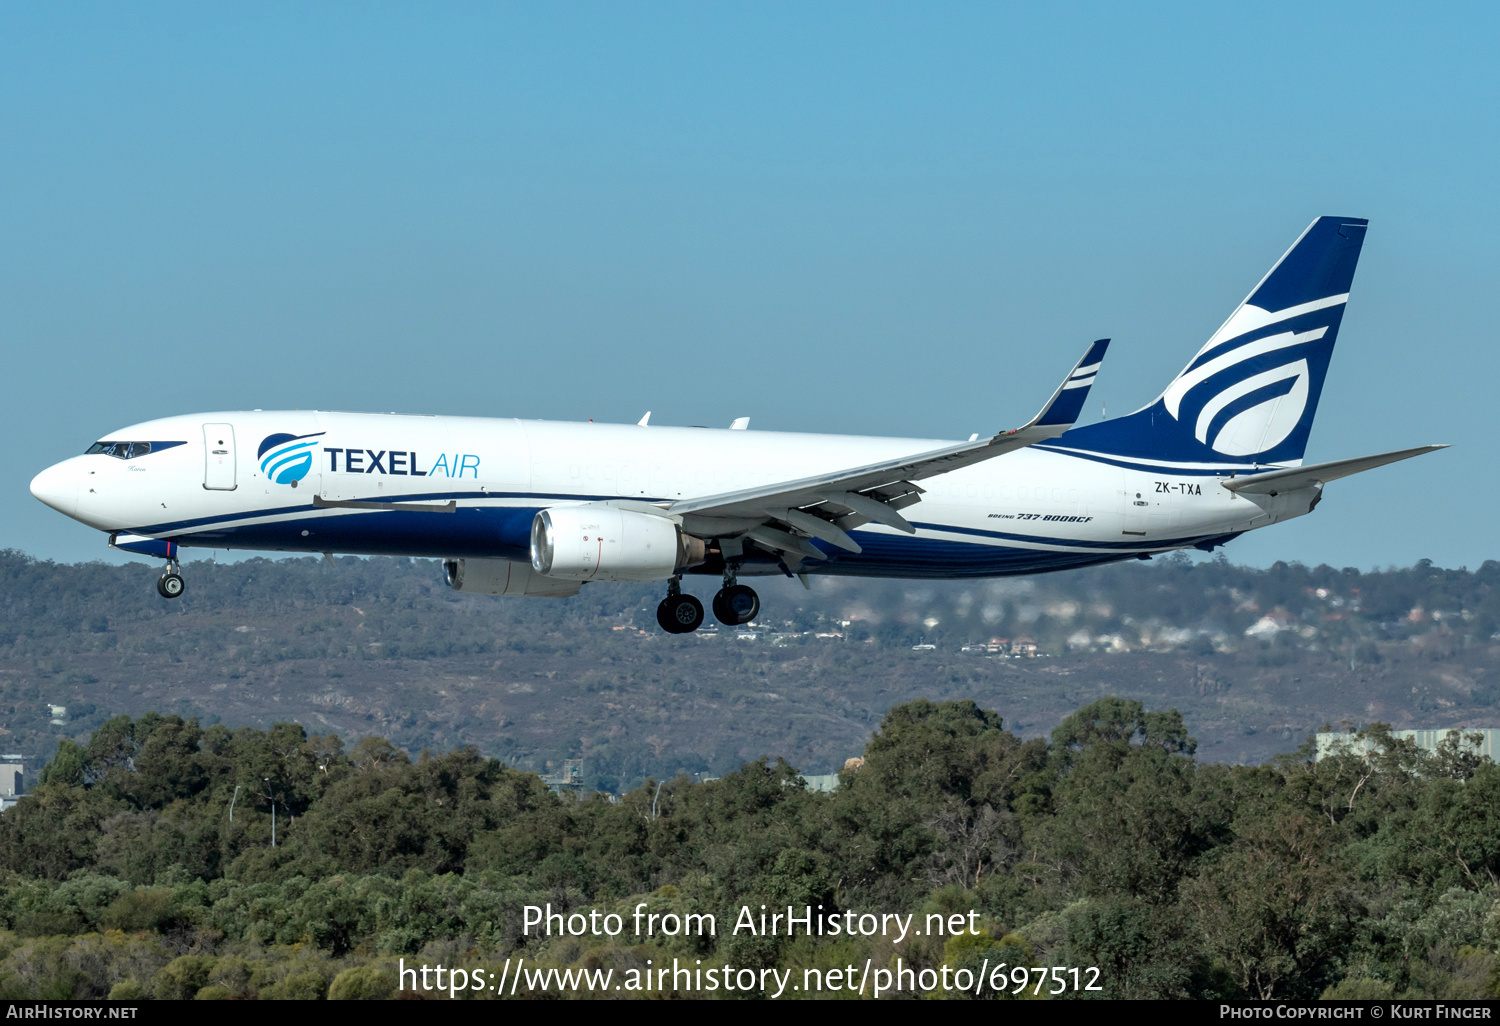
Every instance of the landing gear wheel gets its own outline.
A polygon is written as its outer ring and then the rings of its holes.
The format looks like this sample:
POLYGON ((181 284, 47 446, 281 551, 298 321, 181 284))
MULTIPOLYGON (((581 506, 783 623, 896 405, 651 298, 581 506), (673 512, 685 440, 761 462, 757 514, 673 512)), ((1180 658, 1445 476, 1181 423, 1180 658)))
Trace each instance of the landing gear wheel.
POLYGON ((157 583, 157 590, 162 597, 172 599, 180 597, 185 592, 185 582, 182 576, 175 572, 168 572, 163 574, 157 583))
POLYGON ((689 633, 698 629, 704 619, 704 609, 702 603, 695 597, 689 594, 681 593, 674 595, 670 595, 659 604, 657 614, 659 624, 666 632, 674 634, 689 633))
POLYGON ((722 623, 729 626, 739 626, 750 622, 758 616, 760 609, 760 603, 757 593, 748 586, 735 584, 723 588, 715 595, 712 605, 714 616, 722 623))

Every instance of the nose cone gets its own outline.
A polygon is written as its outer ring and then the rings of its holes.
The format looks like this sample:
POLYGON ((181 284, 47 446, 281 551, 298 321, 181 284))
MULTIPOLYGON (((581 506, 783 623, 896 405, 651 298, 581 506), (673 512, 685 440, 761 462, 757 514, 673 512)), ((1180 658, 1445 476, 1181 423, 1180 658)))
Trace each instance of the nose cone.
POLYGON ((79 487, 76 468, 63 463, 48 468, 40 473, 31 481, 30 490, 34 497, 50 507, 70 517, 75 516, 78 508, 78 493, 79 487))

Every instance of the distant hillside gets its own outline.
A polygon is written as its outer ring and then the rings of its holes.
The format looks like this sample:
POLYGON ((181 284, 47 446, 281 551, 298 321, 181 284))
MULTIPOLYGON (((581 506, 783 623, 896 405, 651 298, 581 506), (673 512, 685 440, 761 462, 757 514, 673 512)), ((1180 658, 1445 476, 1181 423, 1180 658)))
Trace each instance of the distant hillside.
MULTIPOLYGON (((1026 737, 1047 733, 1067 712, 1108 693, 1182 710, 1204 760, 1257 761, 1294 748, 1323 722, 1383 720, 1402 726, 1499 726, 1500 562, 1471 571, 1418 566, 1374 573, 1279 564, 1265 571, 1171 558, 1033 578, 953 583, 814 579, 810 593, 788 580, 763 582, 765 618, 752 641, 731 630, 680 637, 661 635, 653 620, 660 588, 593 584, 569 600, 494 599, 452 593, 435 562, 346 558, 187 564, 188 595, 170 603, 154 593, 155 566, 55 565, 0 552, 0 750, 45 760, 63 736, 82 739, 111 716, 156 711, 244 725, 291 721, 348 739, 377 733, 412 751, 467 745, 528 769, 582 756, 588 783, 614 791, 675 770, 716 776, 760 755, 781 756, 806 773, 828 772, 859 751, 887 708, 914 698, 976 700, 1026 737), (1034 645, 1041 658, 1009 657, 1034 645), (50 704, 68 709, 53 725, 50 704)), ((707 598, 715 582, 701 578, 687 587, 707 598)))

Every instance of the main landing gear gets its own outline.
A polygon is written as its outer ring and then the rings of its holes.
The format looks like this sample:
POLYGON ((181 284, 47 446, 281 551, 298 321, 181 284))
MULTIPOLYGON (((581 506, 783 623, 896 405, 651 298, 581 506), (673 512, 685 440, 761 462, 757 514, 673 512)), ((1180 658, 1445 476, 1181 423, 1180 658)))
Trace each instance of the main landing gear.
POLYGON ((759 615, 760 605, 757 593, 749 587, 737 583, 735 563, 726 564, 723 588, 717 592, 712 602, 713 613, 720 622, 728 626, 739 626, 753 621, 759 615))
MULTIPOLYGON (((716 593, 712 603, 714 617, 727 626, 739 626, 750 622, 758 616, 760 609, 759 597, 751 587, 737 584, 733 567, 726 569, 723 588, 716 593)), ((704 607, 696 597, 681 591, 679 576, 669 580, 667 597, 658 605, 657 616, 659 624, 665 632, 675 634, 689 633, 698 629, 704 621, 704 607)))
POLYGON ((699 628, 704 620, 704 609, 701 602, 691 594, 683 593, 680 588, 680 575, 669 580, 667 597, 658 605, 657 616, 659 624, 665 632, 676 634, 689 633, 699 628))
POLYGON ((174 560, 168 564, 157 584, 157 591, 163 598, 172 599, 180 597, 185 592, 185 582, 180 572, 180 565, 174 560))

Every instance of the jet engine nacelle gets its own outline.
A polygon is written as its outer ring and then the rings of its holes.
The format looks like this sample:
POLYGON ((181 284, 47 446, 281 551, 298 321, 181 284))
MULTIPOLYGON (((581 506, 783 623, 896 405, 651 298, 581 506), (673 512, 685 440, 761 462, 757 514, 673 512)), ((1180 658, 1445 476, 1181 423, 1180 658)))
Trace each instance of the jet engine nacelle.
POLYGON ((444 561, 445 576, 450 587, 457 591, 506 596, 551 597, 569 597, 577 594, 581 586, 578 582, 544 577, 535 573, 526 563, 500 559, 461 559, 444 561))
POLYGON ((703 540, 684 534, 672 519, 606 505, 586 504, 541 510, 533 520, 531 539, 532 570, 547 577, 578 581, 654 582, 669 579, 683 568, 704 562, 706 546, 703 540))

